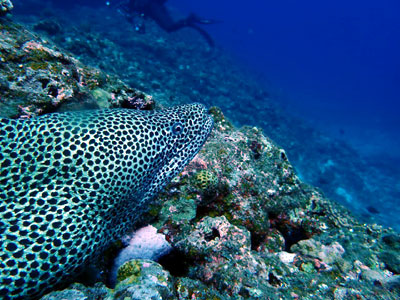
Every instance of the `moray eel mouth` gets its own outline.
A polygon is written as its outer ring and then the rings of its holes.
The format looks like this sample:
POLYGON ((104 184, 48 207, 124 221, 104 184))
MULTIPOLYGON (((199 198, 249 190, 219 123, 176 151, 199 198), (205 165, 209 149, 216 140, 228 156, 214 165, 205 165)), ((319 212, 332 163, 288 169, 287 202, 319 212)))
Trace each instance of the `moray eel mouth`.
POLYGON ((51 114, 25 120, 0 119, 0 299, 36 299, 59 284, 72 278, 83 265, 94 258, 114 240, 122 236, 148 208, 151 201, 193 158, 205 143, 213 127, 213 119, 202 104, 189 104, 156 111, 141 111, 125 109, 113 109, 51 114))

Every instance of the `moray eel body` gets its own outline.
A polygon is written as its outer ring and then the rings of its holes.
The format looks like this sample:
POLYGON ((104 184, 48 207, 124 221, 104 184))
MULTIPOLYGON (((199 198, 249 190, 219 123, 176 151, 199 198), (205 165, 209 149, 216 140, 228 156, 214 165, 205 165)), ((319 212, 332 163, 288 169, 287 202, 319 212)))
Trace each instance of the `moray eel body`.
POLYGON ((49 114, 41 117, 25 120, 0 119, 0 271, 0 299, 35 299, 68 277, 107 246, 112 241, 121 236, 147 207, 150 201, 198 152, 206 140, 213 126, 212 119, 201 104, 192 104, 151 112, 121 109, 49 114))

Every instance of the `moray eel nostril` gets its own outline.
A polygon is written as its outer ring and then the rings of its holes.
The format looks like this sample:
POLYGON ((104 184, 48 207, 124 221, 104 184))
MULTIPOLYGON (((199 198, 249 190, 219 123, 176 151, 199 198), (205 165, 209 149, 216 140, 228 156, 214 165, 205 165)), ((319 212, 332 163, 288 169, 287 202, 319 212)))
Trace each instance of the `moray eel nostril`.
POLYGON ((179 173, 201 148, 211 131, 213 124, 212 119, 201 104, 191 104, 150 112, 120 109, 51 114, 27 120, 0 119, 0 270, 0 299, 31 299, 39 296, 67 277, 73 275, 77 269, 101 251, 111 242, 122 235, 147 208, 151 200, 173 177, 179 173))

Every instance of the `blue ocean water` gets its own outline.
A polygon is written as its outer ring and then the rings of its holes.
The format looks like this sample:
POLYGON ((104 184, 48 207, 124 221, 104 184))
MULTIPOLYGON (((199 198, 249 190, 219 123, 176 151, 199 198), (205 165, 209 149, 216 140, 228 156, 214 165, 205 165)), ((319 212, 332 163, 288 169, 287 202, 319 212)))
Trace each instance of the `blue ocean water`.
POLYGON ((367 0, 323 2, 314 0, 308 1, 253 1, 249 2, 221 0, 216 2, 211 0, 195 1, 172 0, 167 3, 186 12, 194 11, 200 15, 220 20, 221 24, 208 29, 221 44, 263 76, 267 85, 278 95, 281 102, 294 113, 301 115, 322 129, 348 141, 357 147, 360 152, 367 155, 386 154, 392 157, 400 158, 400 120, 399 116, 400 100, 399 92, 400 82, 400 20, 398 16, 400 9, 400 2, 395 0, 374 1, 367 0))

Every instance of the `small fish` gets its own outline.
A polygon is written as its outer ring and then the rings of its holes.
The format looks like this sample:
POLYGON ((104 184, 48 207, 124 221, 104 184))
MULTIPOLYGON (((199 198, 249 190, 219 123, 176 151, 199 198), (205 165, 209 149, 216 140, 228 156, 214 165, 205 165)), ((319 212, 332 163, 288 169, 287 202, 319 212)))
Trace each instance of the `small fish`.
POLYGON ((143 111, 120 109, 62 113, 56 113, 25 120, 0 119, 0 299, 29 299, 36 298, 67 278, 74 275, 79 268, 102 251, 111 242, 122 235, 147 208, 152 198, 193 159, 207 139, 213 127, 213 121, 202 104, 190 104, 157 111, 143 111))

